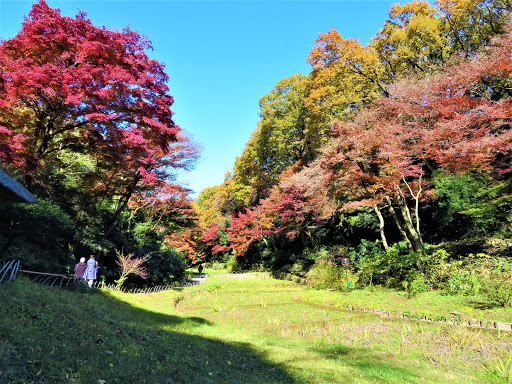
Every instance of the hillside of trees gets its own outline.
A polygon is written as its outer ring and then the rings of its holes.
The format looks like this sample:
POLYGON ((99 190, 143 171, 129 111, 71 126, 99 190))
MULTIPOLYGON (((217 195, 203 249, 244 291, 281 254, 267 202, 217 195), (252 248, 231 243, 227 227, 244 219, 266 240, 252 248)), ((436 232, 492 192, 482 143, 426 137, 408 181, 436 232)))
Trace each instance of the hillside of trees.
POLYGON ((365 46, 358 39, 343 38, 334 28, 318 35, 308 57, 312 72, 283 78, 260 101, 260 121, 223 184, 205 189, 194 202, 186 189, 176 183, 176 170, 192 168, 199 152, 195 145, 172 119, 172 102, 163 65, 146 55, 152 44, 128 28, 118 32, 93 26, 84 13, 65 18, 41 0, 35 4, 16 37, 0 42, 0 156, 2 169, 25 185, 40 200, 41 204, 0 206, 0 258, 20 258, 26 267, 48 271, 69 270, 79 256, 98 255, 105 279, 112 281, 116 276, 116 251, 149 256, 147 285, 166 282, 181 276, 187 263, 222 262, 231 270, 266 269, 307 277, 330 276, 337 288, 346 289, 348 279, 359 285, 380 284, 393 287, 442 288, 470 292, 484 285, 510 283, 512 247, 512 132, 510 128, 512 56, 511 2, 500 0, 415 1, 392 6, 382 28, 365 46))
POLYGON ((73 18, 65 17, 42 0, 34 4, 16 37, 0 42, 0 156, 2 169, 27 187, 41 202, 34 205, 0 205, 0 256, 2 260, 19 259, 25 269, 61 273, 71 270, 79 257, 95 253, 101 267, 101 275, 110 281, 117 276, 116 251, 152 256, 146 265, 149 275, 146 285, 168 282, 181 276, 186 266, 185 258, 169 243, 171 235, 193 224, 194 218, 187 189, 175 183, 177 170, 193 167, 198 152, 194 144, 173 121, 171 108, 173 99, 166 84, 168 77, 162 64, 150 58, 146 53, 151 47, 150 42, 129 29, 114 31, 92 25, 83 12, 73 18))
POLYGON ((260 99, 260 121, 222 185, 205 189, 194 203, 200 227, 188 232, 195 251, 191 258, 227 262, 231 269, 271 269, 310 277, 316 274, 334 274, 348 259, 354 280, 364 285, 377 284, 392 286, 452 287, 456 290, 476 289, 471 279, 476 272, 501 282, 510 280, 510 258, 512 254, 511 109, 512 32, 509 17, 512 4, 507 1, 438 1, 432 5, 423 0, 392 6, 382 29, 365 46, 355 39, 345 39, 334 29, 319 35, 307 58, 312 70, 308 75, 298 74, 279 81, 271 91, 260 99), (459 282, 449 280, 458 275, 459 282))

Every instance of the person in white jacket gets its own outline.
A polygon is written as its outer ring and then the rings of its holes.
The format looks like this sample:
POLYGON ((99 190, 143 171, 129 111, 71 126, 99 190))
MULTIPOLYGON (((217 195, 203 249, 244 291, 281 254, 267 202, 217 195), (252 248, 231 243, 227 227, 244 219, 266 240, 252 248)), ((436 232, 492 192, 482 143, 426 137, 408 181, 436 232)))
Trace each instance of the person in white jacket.
POLYGON ((95 259, 95 255, 90 255, 90 259, 87 262, 86 270, 85 271, 83 277, 83 279, 88 281, 89 287, 92 288, 92 286, 95 279, 96 281, 97 275, 98 265, 95 259))

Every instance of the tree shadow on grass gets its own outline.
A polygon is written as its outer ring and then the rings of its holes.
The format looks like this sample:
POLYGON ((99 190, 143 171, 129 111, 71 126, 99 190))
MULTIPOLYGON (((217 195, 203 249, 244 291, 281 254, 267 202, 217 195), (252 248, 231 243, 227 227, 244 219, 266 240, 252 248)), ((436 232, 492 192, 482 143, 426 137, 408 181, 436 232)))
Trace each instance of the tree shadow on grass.
POLYGON ((198 326, 213 325, 208 320, 196 317, 180 317, 153 312, 131 306, 107 294, 86 294, 39 286, 24 279, 20 279, 7 286, 0 286, 0 382, 5 383, 31 382, 36 383, 192 383, 293 383, 293 379, 280 365, 269 362, 265 355, 257 352, 247 343, 229 343, 179 332, 198 326))
POLYGON ((500 305, 496 303, 481 299, 470 299, 469 302, 469 306, 470 306, 475 309, 482 310, 487 310, 497 308, 501 307, 500 306, 500 305))

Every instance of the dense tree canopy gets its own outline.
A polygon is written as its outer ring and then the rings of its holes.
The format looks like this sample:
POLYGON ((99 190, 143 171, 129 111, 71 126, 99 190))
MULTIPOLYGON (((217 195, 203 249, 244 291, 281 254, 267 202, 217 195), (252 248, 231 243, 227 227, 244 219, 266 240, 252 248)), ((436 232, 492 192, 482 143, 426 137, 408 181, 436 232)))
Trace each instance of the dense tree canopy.
POLYGON ((173 120, 171 108, 173 99, 169 92, 164 65, 150 58, 147 53, 151 48, 151 42, 128 28, 118 31, 95 27, 82 12, 74 18, 61 16, 59 10, 50 8, 44 0, 34 4, 19 33, 14 37, 0 43, 0 155, 3 167, 24 180, 27 187, 39 197, 63 208, 76 222, 76 232, 71 246, 76 254, 83 246, 92 251, 110 254, 119 242, 131 242, 125 237, 120 241, 125 211, 132 209, 126 229, 129 233, 137 227, 132 223, 137 210, 146 212, 137 220, 149 220, 152 232, 165 216, 167 224, 187 192, 173 183, 176 168, 187 168, 192 166, 197 154, 196 148, 173 120))
MULTIPOLYGON (((229 242, 211 220, 207 226, 209 250, 204 254, 206 258, 232 253, 247 264, 267 262, 272 268, 294 263, 311 263, 320 247, 368 247, 368 241, 379 242, 390 256, 400 248, 402 239, 415 254, 426 254, 425 240, 446 241, 461 237, 465 232, 453 227, 457 218, 468 230, 466 236, 482 234, 477 228, 489 228, 491 236, 506 236, 510 231, 511 149, 509 71, 511 37, 507 20, 511 7, 508 1, 439 1, 433 4, 421 1, 393 5, 382 28, 365 47, 357 39, 343 39, 335 29, 319 34, 308 58, 313 70, 308 76, 297 75, 281 81, 260 100, 261 120, 235 165, 233 175, 219 189, 245 191, 245 197, 235 201, 236 210, 222 210, 222 232, 229 234, 229 242), (458 180, 469 180, 483 189, 476 198, 457 194, 458 180), (490 219, 499 208, 507 212, 490 219), (308 148, 308 154, 296 150, 308 148), (214 247, 221 238, 222 246, 214 247)), ((206 201, 214 195, 202 194, 199 200, 206 201)))
MULTIPOLYGON (((447 259, 447 250, 461 259, 469 255, 463 244, 476 244, 477 251, 486 251, 487 244, 505 244, 512 233, 512 132, 510 128, 512 59, 511 2, 499 0, 416 1, 393 5, 383 26, 367 44, 340 35, 334 28, 318 35, 308 57, 312 72, 281 79, 260 101, 260 121, 222 185, 206 188, 194 202, 188 196, 188 190, 175 183, 175 168, 189 168, 196 158, 197 150, 174 121, 164 65, 149 58, 150 42, 127 28, 119 32, 93 26, 82 12, 74 18, 63 17, 42 0, 35 4, 18 35, 0 43, 0 157, 2 164, 46 204, 48 212, 24 207, 1 210, 8 223, 0 227, 0 251, 3 257, 15 253, 26 255, 39 247, 45 255, 44 236, 26 237, 32 223, 60 223, 61 229, 47 239, 57 250, 55 259, 60 268, 71 262, 66 257, 93 251, 105 256, 109 279, 114 279, 116 248, 138 256, 152 254, 147 263, 151 283, 167 281, 183 273, 183 254, 192 263, 221 260, 239 266, 280 269, 304 275, 324 262, 335 264, 349 257, 360 278, 371 285, 375 277, 381 284, 395 285, 430 276, 434 261, 447 259)), ((27 256, 25 260, 37 266, 38 261, 27 256)))

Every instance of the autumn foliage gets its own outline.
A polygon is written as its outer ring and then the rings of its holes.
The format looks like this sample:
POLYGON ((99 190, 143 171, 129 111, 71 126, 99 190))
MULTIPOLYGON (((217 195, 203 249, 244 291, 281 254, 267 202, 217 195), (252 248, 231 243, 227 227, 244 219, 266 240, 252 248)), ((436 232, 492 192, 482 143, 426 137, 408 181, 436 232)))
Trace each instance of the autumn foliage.
POLYGON ((169 93, 164 64, 150 58, 151 41, 128 28, 116 31, 94 26, 82 11, 74 18, 62 16, 59 10, 50 8, 44 0, 34 4, 17 35, 0 43, 0 159, 3 168, 16 175, 37 196, 63 208, 66 214, 75 219, 74 253, 86 248, 108 257, 103 263, 114 269, 115 246, 128 246, 128 252, 136 251, 145 235, 159 237, 158 241, 151 239, 151 247, 159 248, 172 222, 174 233, 188 226, 194 220, 187 189, 175 183, 177 168, 190 169, 197 157, 198 150, 173 119, 173 98, 169 93))
POLYGON ((41 0, 34 5, 18 35, 0 43, 0 157, 3 166, 18 174, 33 193, 63 207, 67 215, 77 217, 76 249, 85 246, 112 255, 115 244, 131 244, 133 251, 162 256, 146 262, 165 278, 175 273, 163 267, 171 249, 180 251, 192 263, 236 257, 237 262, 283 268, 298 264, 313 264, 326 246, 337 249, 337 256, 348 253, 338 247, 370 247, 366 239, 385 252, 402 242, 415 255, 426 255, 426 242, 452 240, 462 232, 454 227, 459 220, 481 235, 486 227, 503 237, 509 235, 512 158, 511 106, 512 39, 509 2, 493 0, 419 1, 393 5, 383 26, 367 44, 341 36, 334 28, 318 35, 307 58, 312 72, 283 78, 259 101, 261 119, 222 185, 206 188, 194 202, 188 196, 189 191, 175 182, 176 168, 190 168, 197 156, 197 149, 173 119, 165 65, 149 58, 150 41, 129 29, 114 31, 93 26, 83 12, 74 18, 64 17, 41 0), (456 185, 466 179, 486 189, 468 198, 456 185), (490 223, 499 211, 499 225, 490 223))
POLYGON ((97 178, 97 188, 104 193, 116 193, 125 188, 127 183, 133 187, 139 183, 154 184, 166 174, 162 167, 183 167, 196 152, 173 121, 171 107, 174 99, 168 94, 167 79, 163 64, 149 58, 145 52, 151 48, 150 41, 127 28, 119 32, 93 26, 84 13, 78 14, 75 19, 61 16, 58 10, 50 9, 43 0, 34 5, 20 32, 14 38, 4 41, 0 46, 0 133, 4 137, 1 154, 5 162, 16 163, 28 174, 33 174, 46 164, 59 164, 63 152, 79 152, 98 159, 91 175, 97 178))
MULTIPOLYGON (((509 5, 495 1, 438 1, 434 6, 422 0, 400 5, 393 5, 383 27, 367 45, 363 46, 358 40, 342 38, 335 29, 320 34, 308 58, 313 70, 306 78, 293 77, 281 81, 260 103, 262 118, 241 157, 237 159, 231 181, 218 187, 228 196, 239 186, 251 185, 258 190, 258 198, 245 200, 247 205, 232 212, 226 209, 218 211, 230 225, 228 229, 230 245, 238 257, 245 256, 256 243, 271 254, 285 251, 285 247, 302 250, 318 247, 325 233, 337 236, 346 244, 357 244, 357 239, 349 239, 351 220, 373 211, 382 243, 387 249, 390 237, 404 239, 415 252, 424 253, 422 210, 436 205, 436 179, 452 175, 477 174, 488 175, 499 184, 511 171, 510 87, 512 34, 506 33, 509 5), (296 141, 292 144, 288 135, 292 128, 297 132, 315 133, 323 141, 316 154, 278 161, 280 168, 272 162, 296 151, 296 141), (268 153, 270 129, 273 135, 274 151, 268 153), (291 95, 303 97, 299 104, 291 95), (303 120, 293 120, 293 116, 304 116, 303 120), (301 84, 301 93, 296 93, 297 84, 301 84), (262 187, 258 180, 269 180, 262 187), (259 161, 258 153, 265 154, 259 161)), ((211 248, 216 237, 208 236, 211 248)))

